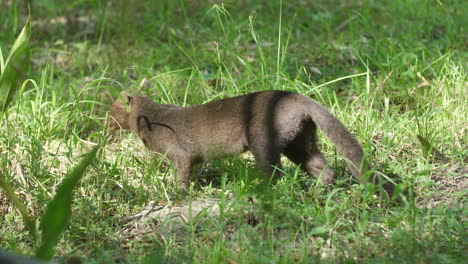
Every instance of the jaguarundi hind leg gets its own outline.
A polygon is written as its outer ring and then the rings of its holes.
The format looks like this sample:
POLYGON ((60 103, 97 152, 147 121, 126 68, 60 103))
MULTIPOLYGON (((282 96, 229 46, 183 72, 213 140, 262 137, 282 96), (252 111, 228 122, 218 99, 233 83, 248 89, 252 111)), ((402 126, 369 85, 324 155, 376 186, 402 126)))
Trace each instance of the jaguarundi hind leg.
POLYGON ((316 125, 311 121, 306 121, 301 132, 285 147, 283 154, 296 164, 301 164, 301 169, 305 170, 311 175, 320 175, 321 178, 324 184, 331 184, 334 178, 334 174, 333 170, 329 168, 328 163, 318 148, 316 134, 316 125))

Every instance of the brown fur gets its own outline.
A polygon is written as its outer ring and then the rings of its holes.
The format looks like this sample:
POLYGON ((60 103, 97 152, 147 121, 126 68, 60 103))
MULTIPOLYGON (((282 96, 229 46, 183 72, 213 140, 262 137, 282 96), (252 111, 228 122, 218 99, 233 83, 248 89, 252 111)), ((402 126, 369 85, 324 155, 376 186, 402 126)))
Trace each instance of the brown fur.
POLYGON ((340 121, 319 104, 300 94, 283 91, 263 91, 189 107, 182 107, 174 105, 158 104, 145 97, 139 96, 128 96, 122 91, 123 98, 131 111, 126 112, 126 107, 120 98, 110 106, 111 116, 109 123, 111 128, 131 129, 151 151, 165 154, 174 164, 177 170, 179 186, 183 189, 187 187, 193 165, 198 162, 227 154, 239 154, 247 150, 252 152, 259 168, 268 176, 278 177, 279 173, 274 169, 281 167, 280 154, 286 155, 291 161, 299 165, 310 174, 319 175, 324 183, 329 184, 334 178, 334 172, 328 167, 327 162, 317 147, 316 130, 317 126, 331 140, 338 150, 346 159, 349 169, 361 183, 369 182, 365 175, 366 167, 361 146, 355 138, 343 125, 340 121))

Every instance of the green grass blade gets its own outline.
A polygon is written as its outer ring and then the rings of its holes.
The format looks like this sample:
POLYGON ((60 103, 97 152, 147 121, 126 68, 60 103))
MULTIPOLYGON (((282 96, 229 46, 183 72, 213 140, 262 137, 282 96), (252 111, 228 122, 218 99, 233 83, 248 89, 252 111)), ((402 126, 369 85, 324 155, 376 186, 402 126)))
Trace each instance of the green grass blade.
POLYGON ((48 204, 46 211, 41 220, 41 228, 43 232, 41 244, 36 253, 37 257, 43 260, 50 260, 53 256, 55 251, 55 247, 59 239, 60 234, 64 231, 71 214, 71 207, 73 195, 73 192, 84 173, 87 167, 95 158, 99 146, 98 146, 86 155, 82 160, 65 178, 58 189, 56 195, 48 204))
POLYGON ((0 174, 0 187, 2 187, 5 191, 8 197, 11 201, 15 207, 20 213, 22 217, 24 224, 29 231, 33 237, 33 239, 35 239, 36 231, 35 225, 35 221, 31 218, 27 211, 26 207, 21 201, 15 193, 10 183, 6 181, 3 174, 0 174))
POLYGON ((29 66, 30 59, 29 52, 29 40, 31 32, 31 23, 30 16, 29 14, 26 24, 23 28, 12 47, 10 52, 2 68, 3 69, 0 78, 0 106, 1 112, 4 112, 11 101, 16 90, 20 87, 20 83, 26 78, 26 73, 29 66))
POLYGON ((0 45, 0 78, 2 74, 4 70, 4 68, 5 62, 4 62, 2 50, 0 45))

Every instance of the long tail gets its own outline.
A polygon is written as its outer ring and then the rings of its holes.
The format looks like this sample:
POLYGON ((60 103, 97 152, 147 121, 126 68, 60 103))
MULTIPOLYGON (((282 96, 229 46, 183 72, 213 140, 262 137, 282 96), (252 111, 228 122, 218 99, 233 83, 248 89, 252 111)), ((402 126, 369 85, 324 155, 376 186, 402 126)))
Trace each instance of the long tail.
MULTIPOLYGON (((356 178, 362 183, 364 184, 368 183, 381 185, 383 187, 383 194, 379 190, 376 192, 386 195, 387 198, 394 199, 398 202, 402 201, 400 196, 398 195, 401 190, 397 192, 395 192, 396 185, 392 182, 377 176, 375 173, 371 174, 365 173, 369 170, 367 162, 364 157, 362 147, 356 139, 344 126, 341 122, 326 109, 315 101, 310 100, 308 109, 310 109, 309 115, 310 117, 324 134, 329 138, 336 147, 339 153, 345 157, 348 167, 356 178)), ((408 198, 409 194, 409 190, 403 190, 402 194, 408 198)), ((392 176, 392 180, 397 182, 401 181, 398 177, 392 176)))
POLYGON ((364 176, 367 169, 367 164, 364 159, 362 147, 356 139, 344 126, 341 122, 326 109, 315 101, 310 100, 310 104, 308 108, 310 109, 309 115, 312 120, 319 128, 323 132, 327 138, 329 138, 336 147, 339 153, 345 157, 348 167, 356 178, 362 183, 366 183, 373 180, 368 179, 364 176))

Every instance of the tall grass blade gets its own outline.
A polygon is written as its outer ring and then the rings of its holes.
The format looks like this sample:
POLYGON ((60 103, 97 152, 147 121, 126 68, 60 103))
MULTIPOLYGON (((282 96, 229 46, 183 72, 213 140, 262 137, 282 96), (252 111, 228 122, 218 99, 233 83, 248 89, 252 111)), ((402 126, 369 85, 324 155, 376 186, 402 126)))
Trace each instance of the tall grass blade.
POLYGON ((0 78, 2 73, 3 73, 4 69, 5 62, 4 62, 2 50, 0 45, 0 78))
POLYGON ((41 228, 43 231, 41 244, 36 253, 37 257, 43 260, 50 260, 53 256, 55 251, 55 247, 58 242, 60 234, 64 231, 71 214, 71 207, 73 195, 73 192, 84 173, 87 167, 95 158, 99 146, 98 146, 87 154, 85 156, 82 160, 65 178, 58 189, 55 197, 51 200, 47 206, 46 211, 41 220, 41 228))
POLYGON ((28 69, 30 60, 29 46, 29 42, 31 31, 31 22, 29 14, 26 24, 15 41, 7 58, 2 68, 0 79, 0 111, 3 113, 6 109, 13 98, 14 94, 19 87, 21 82, 26 78, 26 73, 28 69))
POLYGON ((429 156, 434 159, 437 160, 444 162, 448 162, 451 160, 448 158, 438 150, 431 145, 428 140, 420 135, 417 135, 417 138, 421 144, 423 151, 423 152, 425 156, 429 156))

